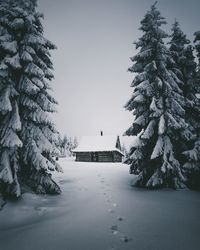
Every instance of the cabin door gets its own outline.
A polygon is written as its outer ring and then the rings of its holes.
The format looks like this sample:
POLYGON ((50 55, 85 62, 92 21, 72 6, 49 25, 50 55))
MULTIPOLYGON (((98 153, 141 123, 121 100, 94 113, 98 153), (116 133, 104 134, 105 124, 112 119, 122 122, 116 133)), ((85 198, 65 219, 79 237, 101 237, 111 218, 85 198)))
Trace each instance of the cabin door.
POLYGON ((98 153, 96 152, 92 152, 92 162, 98 162, 98 153))

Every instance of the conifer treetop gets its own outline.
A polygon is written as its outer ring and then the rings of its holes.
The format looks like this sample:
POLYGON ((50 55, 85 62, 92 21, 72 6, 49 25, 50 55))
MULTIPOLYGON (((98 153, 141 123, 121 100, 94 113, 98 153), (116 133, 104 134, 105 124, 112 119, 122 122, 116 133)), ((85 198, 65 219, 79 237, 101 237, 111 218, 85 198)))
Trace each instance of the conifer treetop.
POLYGON ((168 36, 161 26, 166 23, 165 18, 161 16, 160 12, 155 3, 145 15, 141 23, 140 29, 143 33, 142 37, 135 43, 138 50, 137 54, 131 58, 133 64, 129 71, 135 73, 134 79, 131 85, 133 92, 132 96, 125 106, 126 109, 133 112, 134 118, 133 124, 126 132, 127 135, 139 135, 139 142, 136 149, 131 151, 130 160, 131 158, 131 166, 135 174, 139 174, 136 180, 138 186, 154 187, 163 186, 179 187, 184 186, 184 180, 178 160, 176 159, 175 146, 180 139, 190 136, 186 132, 187 125, 184 119, 185 112, 184 108, 184 99, 180 85, 181 81, 172 70, 174 62, 170 52, 163 42, 168 36))

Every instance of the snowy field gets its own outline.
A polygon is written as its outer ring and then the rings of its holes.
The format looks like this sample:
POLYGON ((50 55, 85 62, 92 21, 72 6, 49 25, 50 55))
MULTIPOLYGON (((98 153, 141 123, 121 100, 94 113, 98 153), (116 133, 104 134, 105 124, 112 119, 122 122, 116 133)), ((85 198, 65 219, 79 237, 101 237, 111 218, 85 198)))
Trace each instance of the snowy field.
POLYGON ((43 196, 32 194, 24 194, 19 202, 8 202, 4 208, 0 213, 0 250, 7 250, 107 250, 200 250, 200 193, 186 190, 182 191, 163 190, 155 191, 150 191, 131 187, 130 183, 134 176, 128 174, 128 169, 127 165, 110 163, 79 163, 70 161, 63 158, 60 162, 64 170, 64 174, 57 174, 55 177, 60 184, 62 189, 62 194, 58 196, 43 196))

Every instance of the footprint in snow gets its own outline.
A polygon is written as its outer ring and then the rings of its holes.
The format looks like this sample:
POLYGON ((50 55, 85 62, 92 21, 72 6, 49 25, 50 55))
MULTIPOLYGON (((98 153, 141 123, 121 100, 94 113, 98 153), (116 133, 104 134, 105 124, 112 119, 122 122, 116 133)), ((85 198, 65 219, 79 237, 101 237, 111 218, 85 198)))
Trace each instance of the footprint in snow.
POLYGON ((112 231, 113 236, 114 235, 117 235, 118 233, 118 231, 112 231))
POLYGON ((117 220, 120 221, 124 221, 125 218, 121 216, 118 216, 117 220))
POLYGON ((120 239, 122 241, 125 243, 127 243, 131 241, 132 239, 129 237, 125 235, 122 235, 120 239))
POLYGON ((112 227, 110 228, 112 232, 113 236, 114 235, 118 234, 118 226, 116 225, 112 225, 114 226, 110 226, 112 227))

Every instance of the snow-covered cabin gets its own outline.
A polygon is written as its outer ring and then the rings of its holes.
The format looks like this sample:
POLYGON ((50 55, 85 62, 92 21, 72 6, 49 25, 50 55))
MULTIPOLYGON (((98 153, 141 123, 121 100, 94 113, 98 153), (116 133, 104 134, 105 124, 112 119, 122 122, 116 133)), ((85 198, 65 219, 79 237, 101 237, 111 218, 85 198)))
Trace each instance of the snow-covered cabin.
POLYGON ((119 136, 103 135, 99 136, 83 136, 77 148, 73 150, 76 156, 76 161, 93 162, 122 162, 123 153, 121 151, 121 147, 120 140, 119 136))

